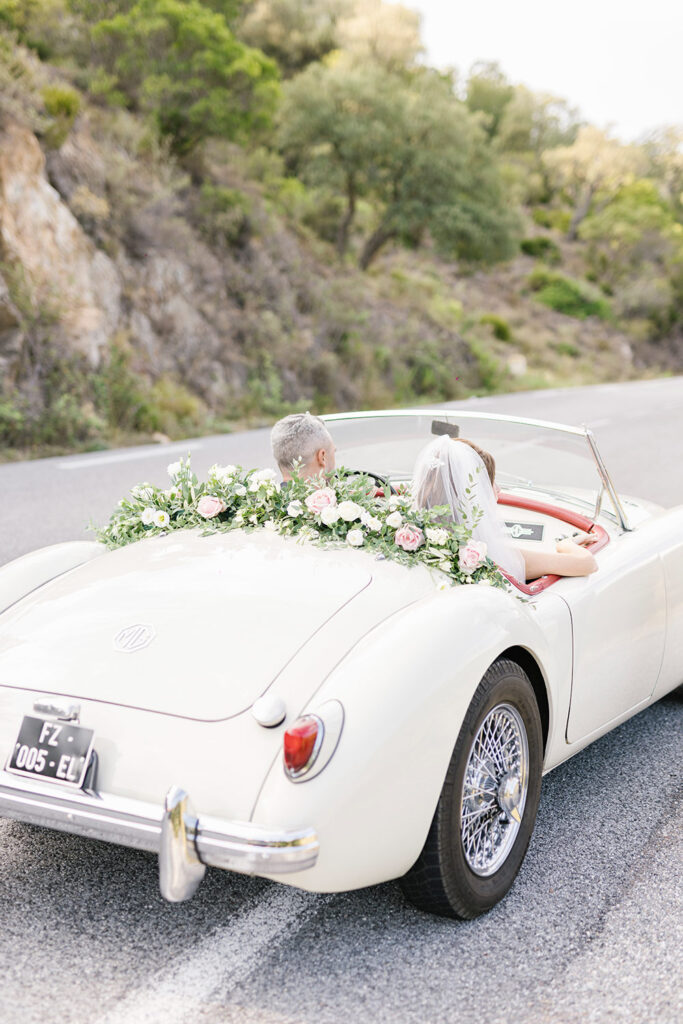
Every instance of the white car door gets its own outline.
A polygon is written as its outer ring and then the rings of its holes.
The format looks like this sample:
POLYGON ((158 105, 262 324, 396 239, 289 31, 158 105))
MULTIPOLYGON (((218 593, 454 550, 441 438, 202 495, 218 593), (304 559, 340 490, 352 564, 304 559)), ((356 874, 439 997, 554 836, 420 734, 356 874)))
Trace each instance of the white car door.
POLYGON ((600 568, 591 576, 560 581, 555 585, 571 611, 574 657, 571 698, 566 737, 569 744, 579 741, 630 710, 647 701, 654 689, 663 659, 666 631, 666 595, 664 571, 657 545, 657 534, 650 520, 636 529, 612 538, 607 546, 596 555, 600 568))

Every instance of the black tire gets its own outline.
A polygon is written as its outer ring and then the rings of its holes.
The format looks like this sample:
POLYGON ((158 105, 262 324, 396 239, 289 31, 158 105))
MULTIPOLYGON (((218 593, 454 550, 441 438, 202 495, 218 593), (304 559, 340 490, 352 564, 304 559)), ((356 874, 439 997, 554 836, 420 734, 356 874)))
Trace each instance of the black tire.
MULTIPOLYGON (((504 897, 513 883, 524 858, 534 826, 540 796, 543 755, 542 725, 534 692, 526 673, 513 660, 499 659, 488 669, 474 695, 465 717, 455 746, 434 817, 423 849, 415 864, 400 881, 401 888, 409 901, 422 910, 442 916, 471 919, 489 910, 504 897), (526 798, 518 827, 509 815, 499 816, 511 844, 498 868, 486 876, 474 871, 466 855, 461 834, 463 786, 472 748, 483 722, 494 709, 504 716, 511 714, 510 707, 516 712, 515 722, 523 724, 528 746, 528 764, 526 798)), ((501 805, 494 799, 490 816, 497 815, 501 805)))

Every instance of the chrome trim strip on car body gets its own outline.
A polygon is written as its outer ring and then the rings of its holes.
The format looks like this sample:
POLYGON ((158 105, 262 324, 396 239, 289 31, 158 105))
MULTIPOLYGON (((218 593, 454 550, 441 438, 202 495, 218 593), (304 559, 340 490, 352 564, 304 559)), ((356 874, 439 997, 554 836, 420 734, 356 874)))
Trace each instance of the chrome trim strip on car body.
POLYGON ((80 709, 80 704, 56 705, 48 701, 36 701, 33 705, 33 710, 37 713, 54 717, 61 721, 70 721, 79 725, 80 709))
MULTIPOLYGON (((169 810, 158 805, 107 794, 57 791, 50 784, 18 779, 3 771, 0 775, 0 816, 156 853, 162 849, 162 823, 165 814, 172 814, 179 801, 172 799, 173 787, 169 792, 169 810)), ((271 828, 249 822, 229 821, 200 814, 189 836, 202 864, 247 874, 283 874, 314 867, 318 857, 319 842, 315 831, 309 827, 291 829, 271 828)))
MULTIPOLYGON (((586 436, 596 462, 601 479, 612 501, 617 514, 619 518, 621 527, 625 531, 629 531, 631 528, 628 523, 624 510, 605 465, 598 448, 593 433, 589 428, 585 428, 586 436)), ((596 506, 596 519, 599 511, 599 506, 596 506)))

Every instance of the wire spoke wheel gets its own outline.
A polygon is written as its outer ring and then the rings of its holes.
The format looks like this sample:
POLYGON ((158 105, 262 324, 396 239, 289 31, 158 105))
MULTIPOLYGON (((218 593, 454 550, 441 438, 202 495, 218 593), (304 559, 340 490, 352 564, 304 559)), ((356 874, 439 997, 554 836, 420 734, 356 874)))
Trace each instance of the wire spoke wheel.
POLYGON ((500 704, 489 713, 481 724, 470 750, 462 787, 461 814, 461 841, 466 861, 470 869, 479 876, 486 877, 495 873, 506 858, 516 839, 524 812, 528 785, 529 750, 525 725, 519 713, 511 704, 500 704))
POLYGON ((415 863, 400 881, 405 894, 416 906, 435 914, 470 919, 489 910, 507 894, 521 866, 533 829, 540 795, 543 761, 543 726, 536 694, 528 675, 518 663, 502 656, 490 665, 481 680, 464 715, 424 847, 415 863))

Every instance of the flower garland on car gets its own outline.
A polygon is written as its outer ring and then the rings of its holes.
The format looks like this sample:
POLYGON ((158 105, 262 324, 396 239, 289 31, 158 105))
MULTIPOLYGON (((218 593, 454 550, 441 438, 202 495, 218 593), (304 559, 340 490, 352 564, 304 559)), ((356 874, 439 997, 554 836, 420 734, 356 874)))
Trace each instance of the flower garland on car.
POLYGON ((212 466, 205 484, 192 472, 189 457, 168 466, 171 488, 163 489, 146 482, 133 487, 129 497, 120 500, 107 525, 95 530, 98 540, 111 549, 174 530, 202 527, 204 534, 237 529, 250 530, 261 528, 296 537, 300 541, 328 545, 333 544, 371 550, 378 559, 387 558, 406 564, 422 564, 441 573, 439 586, 467 583, 484 583, 506 589, 509 584, 486 553, 486 544, 472 540, 470 526, 445 524, 447 508, 415 509, 408 490, 385 497, 371 477, 342 470, 332 477, 303 478, 297 475, 280 489, 274 470, 244 470, 236 465, 212 466))

